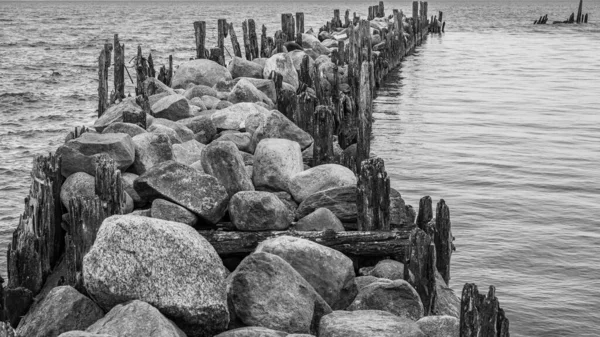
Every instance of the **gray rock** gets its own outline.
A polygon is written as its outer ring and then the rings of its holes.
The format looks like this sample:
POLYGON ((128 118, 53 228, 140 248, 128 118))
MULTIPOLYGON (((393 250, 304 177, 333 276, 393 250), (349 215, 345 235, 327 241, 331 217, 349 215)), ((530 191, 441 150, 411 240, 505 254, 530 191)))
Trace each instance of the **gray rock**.
POLYGON ((94 123, 94 127, 97 132, 103 132, 103 130, 111 124, 117 122, 123 122, 123 112, 137 113, 141 113, 142 111, 141 107, 137 104, 134 97, 126 98, 121 102, 117 104, 111 106, 104 112, 102 116, 97 119, 94 123))
POLYGON ((226 100, 220 100, 216 106, 213 108, 216 110, 221 110, 229 107, 233 105, 234 104, 226 100))
POLYGON ((117 337, 116 335, 98 334, 82 331, 78 330, 74 330, 72 331, 66 332, 59 335, 59 337, 117 337))
POLYGON ((234 104, 236 103, 249 102, 255 103, 256 102, 261 102, 272 108, 274 105, 272 101, 261 91, 256 88, 251 82, 244 79, 241 79, 235 86, 232 90, 229 95, 228 101, 234 104))
POLYGON ((173 160, 186 165, 190 165, 199 160, 201 160, 203 149, 207 146, 193 139, 186 142, 179 144, 173 145, 173 160))
POLYGON ((319 40, 319 39, 312 35, 308 34, 302 34, 302 47, 306 49, 305 50, 308 54, 307 48, 320 55, 328 55, 331 53, 330 49, 324 46, 319 40))
POLYGON ((189 100, 191 100, 194 98, 200 98, 204 96, 216 97, 217 95, 217 91, 211 87, 204 85, 193 85, 184 92, 183 96, 189 100))
POLYGON ((293 222, 295 216, 295 212, 298 206, 298 205, 293 199, 289 193, 282 191, 278 192, 273 192, 273 194, 277 196, 284 204, 286 207, 288 211, 288 218, 290 223, 293 222))
POLYGON ((363 337, 367 336, 372 337, 427 337, 418 327, 416 323, 408 319, 399 317, 387 312, 376 310, 360 310, 358 311, 336 311, 323 317, 321 321, 318 336, 321 337, 363 337))
POLYGON ((174 129, 171 128, 164 125, 158 124, 150 126, 147 130, 151 133, 156 134, 162 134, 167 136, 172 144, 178 144, 183 142, 183 141, 174 129))
POLYGON ((385 259, 378 262, 372 270, 370 270, 369 275, 379 278, 382 278, 392 280, 403 280, 404 276, 404 264, 398 261, 393 260, 389 259, 385 259))
POLYGON ((239 151, 234 143, 229 141, 215 141, 208 145, 202 153, 201 161, 204 172, 216 178, 224 187, 230 197, 240 191, 254 191, 254 187, 251 178, 247 173, 245 169, 243 159, 239 151))
POLYGON ((356 193, 356 186, 348 186, 342 187, 334 188, 315 193, 304 200, 299 206, 296 212, 296 219, 300 219, 311 213, 319 208, 326 208, 333 212, 338 219, 343 222, 355 223, 357 220, 356 193))
POLYGON ((145 302, 137 300, 133 300, 122 304, 118 304, 108 312, 105 316, 89 327, 86 331, 95 333, 112 335, 121 337, 186 337, 186 334, 177 327, 173 322, 162 315, 156 308, 145 302))
POLYGON ((269 138, 279 138, 291 140, 296 142, 300 145, 301 149, 306 149, 313 143, 313 139, 310 134, 301 129, 297 126, 280 112, 276 110, 273 110, 264 115, 264 121, 259 119, 259 124, 252 135, 252 145, 255 147, 262 139, 269 138))
POLYGON ((123 133, 127 134, 132 138, 137 135, 147 131, 135 124, 119 122, 115 122, 107 127, 102 131, 103 134, 112 133, 123 133))
POLYGON ((265 240, 256 248, 255 252, 264 252, 276 255, 282 258, 292 266, 315 290, 329 305, 333 309, 345 309, 351 303, 358 293, 358 289, 354 280, 355 274, 352 260, 343 254, 336 250, 305 239, 288 236, 281 236, 276 238, 265 240))
POLYGON ((181 123, 191 130, 194 134, 194 139, 203 144, 207 144, 210 143, 217 133, 217 130, 212 121, 210 115, 208 116, 198 116, 178 121, 178 123, 181 123))
MULTIPOLYGON (((189 105, 190 103, 192 110, 194 105, 196 107, 197 107, 199 111, 203 111, 208 110, 208 108, 202 99, 198 97, 195 97, 189 101, 189 105)), ((194 111, 191 112, 193 113, 191 114, 196 115, 194 111)), ((209 97, 211 96, 206 96, 209 97)))
POLYGON ((399 192, 393 188, 390 188, 390 224, 395 228, 404 228, 412 226, 413 223, 409 221, 408 217, 405 210, 406 206, 404 201, 399 192))
POLYGON ((126 216, 111 216, 104 221, 97 234, 96 241, 83 260, 83 271, 86 289, 101 307, 108 310, 125 301, 137 299, 148 303, 172 320, 189 336, 202 336, 213 335, 225 330, 229 321, 223 266, 220 258, 210 243, 191 227, 180 223, 138 216, 124 215, 126 216))
POLYGON ((207 108, 208 109, 215 109, 216 111, 216 107, 221 101, 221 100, 215 96, 211 96, 205 95, 200 98, 207 108))
POLYGON ((260 326, 272 329, 285 331, 289 333, 315 333, 318 329, 318 325, 321 317, 331 312, 330 308, 306 280, 284 260, 276 255, 261 252, 248 255, 227 279, 228 302, 230 306, 230 313, 235 320, 249 326, 260 326))
POLYGON ((358 294, 352 303, 347 309, 351 311, 360 310, 381 310, 389 312, 398 316, 410 319, 416 321, 423 317, 424 313, 423 305, 417 292, 407 281, 401 280, 393 281, 375 282, 361 288, 358 294))
POLYGON ((203 174, 205 173, 203 168, 202 166, 202 162, 203 161, 199 160, 190 165, 190 167, 194 169, 203 174))
POLYGON ((261 113, 266 114, 268 110, 254 103, 238 103, 224 109, 216 111, 211 117, 213 123, 216 128, 222 130, 239 130, 245 128, 245 122, 247 117, 253 114, 261 113))
POLYGON ((151 217, 155 218, 160 219, 182 223, 190 226, 194 226, 198 223, 198 219, 196 215, 185 208, 169 201, 162 199, 156 199, 152 202, 151 213, 151 217))
POLYGON ((190 129, 183 123, 174 122, 170 120, 162 118, 155 118, 152 127, 159 126, 157 125, 162 125, 174 130, 177 134, 181 142, 186 142, 190 140, 194 139, 194 132, 190 129))
POLYGON ((341 232, 346 231, 342 223, 329 209, 325 208, 318 208, 313 212, 300 219, 296 224, 295 229, 299 231, 320 231, 331 230, 335 232, 341 232))
POLYGON ((72 287, 68 286, 61 286, 52 289, 45 298, 31 307, 29 311, 21 320, 16 330, 17 336, 38 337, 55 337, 66 331, 85 329, 103 316, 103 311, 91 300, 80 293, 72 287))
POLYGON ((228 65, 228 69, 234 79, 240 77, 248 77, 262 79, 264 66, 261 65, 255 62, 245 60, 244 58, 234 57, 228 65))
MULTIPOLYGON (((393 282, 390 280, 386 279, 378 278, 374 276, 366 275, 368 276, 360 276, 355 278, 355 281, 359 290, 359 291, 366 286, 367 286, 373 283, 380 282, 384 282, 382 283, 389 282, 393 282)), ((363 269, 362 267, 361 270, 363 269)))
POLYGON ((221 80, 231 80, 232 78, 230 72, 224 67, 213 61, 206 59, 194 59, 181 64, 175 73, 172 80, 172 88, 187 88, 188 84, 192 83, 198 85, 204 85, 212 87, 221 80))
POLYGON ((287 332, 270 329, 262 327, 243 327, 224 332, 214 337, 284 337, 289 336, 287 332))
POLYGON ((229 205, 229 213, 231 221, 238 231, 245 231, 284 230, 288 228, 290 223, 286 206, 278 197, 271 193, 258 191, 243 191, 235 194, 231 199, 229 205))
POLYGON ((460 298, 456 295, 452 289, 447 286, 439 272, 436 272, 436 289, 437 293, 434 307, 437 315, 445 315, 460 318, 460 298))
POLYGON ((245 152, 249 153, 251 150, 251 137, 250 133, 246 132, 237 132, 235 133, 229 133, 221 135, 216 141, 230 141, 234 143, 239 150, 245 152))
POLYGON ((167 96, 161 99, 157 102, 151 107, 153 113, 155 117, 160 118, 164 118, 169 120, 176 121, 185 118, 192 117, 188 101, 184 96, 175 94, 167 96))
POLYGON ((460 322, 458 318, 450 316, 429 316, 421 318, 417 322, 417 324, 427 337, 459 337, 460 322))
MULTIPOLYGON (((288 53, 292 60, 295 68, 297 72, 301 72, 301 65, 304 55, 308 55, 305 51, 301 50, 293 50, 288 53)), ((309 57, 309 69, 314 69, 314 61, 313 59, 309 57)), ((311 70, 310 75, 310 77, 313 78, 313 73, 311 70)))
POLYGON ((295 175, 303 170, 302 158, 299 143, 284 139, 268 138, 261 141, 256 148, 254 155, 254 169, 252 178, 254 185, 257 189, 268 189, 274 191, 283 191, 290 192, 291 178, 295 175))
POLYGON ((277 96, 274 82, 269 79, 262 79, 246 77, 240 77, 228 82, 228 86, 230 86, 229 91, 231 91, 236 84, 243 79, 253 84, 256 88, 262 92, 275 104, 277 100, 277 96))
POLYGON ((170 95, 175 94, 175 91, 162 82, 156 78, 152 77, 148 77, 143 81, 144 92, 148 92, 153 91, 153 95, 157 94, 161 94, 164 93, 170 95), (151 85, 153 87, 151 91, 150 89, 151 85))
POLYGON ((301 202, 315 193, 333 188, 348 186, 356 186, 357 182, 357 178, 351 170, 341 165, 335 164, 324 164, 308 169, 297 174, 292 177, 290 187, 292 195, 297 202, 301 202))
POLYGON ((296 91, 299 85, 298 74, 294 66, 294 64, 290 56, 286 53, 279 53, 272 56, 266 60, 265 65, 263 71, 263 78, 269 78, 272 71, 276 71, 280 73, 283 77, 283 82, 287 83, 293 86, 296 91))
POLYGON ((140 196, 149 200, 160 198, 166 199, 182 206, 199 216, 202 221, 207 224, 215 224, 222 218, 225 213, 229 199, 227 192, 223 186, 212 176, 203 174, 188 166, 172 161, 168 161, 155 166, 135 180, 134 187, 140 196))
POLYGON ((122 178, 123 190, 132 198, 135 208, 139 208, 144 206, 147 204, 146 200, 142 199, 133 187, 134 180, 140 175, 128 172, 126 172, 121 175, 122 178))
POLYGON ((262 58, 256 58, 251 61, 255 63, 256 63, 262 66, 263 67, 264 67, 267 60, 267 58, 260 57, 262 58))
POLYGON ((134 137, 133 141, 135 148, 135 160, 133 164, 133 170, 139 175, 144 173, 153 167, 163 162, 168 161, 173 159, 173 154, 171 142, 167 135, 160 133, 145 133, 134 137))
POLYGON ((175 92, 171 93, 166 92, 162 92, 162 93, 152 95, 148 97, 148 102, 150 106, 151 107, 161 99, 170 95, 171 95, 175 94, 175 92))
POLYGON ((100 155, 106 154, 115 161, 117 168, 123 172, 133 163, 135 155, 134 145, 130 136, 122 133, 100 134, 86 132, 79 137, 69 141, 57 149, 57 154, 62 157, 61 171, 64 176, 68 176, 76 172, 85 172, 91 175, 95 175, 96 165, 96 161, 100 155))
POLYGON ((90 198, 95 197, 95 177, 84 172, 78 172, 73 174, 66 178, 61 187, 60 196, 61 201, 65 208, 68 208, 69 200, 77 197, 90 198))

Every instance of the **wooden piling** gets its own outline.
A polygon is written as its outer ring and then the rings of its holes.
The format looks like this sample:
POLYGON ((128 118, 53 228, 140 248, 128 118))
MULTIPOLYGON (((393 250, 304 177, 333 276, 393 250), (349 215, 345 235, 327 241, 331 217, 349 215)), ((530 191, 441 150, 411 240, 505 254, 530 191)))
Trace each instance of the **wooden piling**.
POLYGON ((372 116, 372 93, 370 83, 370 62, 366 61, 363 61, 361 66, 359 87, 358 104, 358 123, 357 146, 357 154, 356 156, 357 168, 361 168, 362 161, 368 159, 370 155, 370 140, 372 124, 371 118, 372 116))
POLYGON ((268 47, 267 29, 265 25, 262 25, 261 32, 261 42, 260 57, 265 58, 271 57, 270 56, 270 51, 268 47))
POLYGON ((224 55, 222 54, 223 50, 221 48, 215 47, 217 48, 211 48, 210 51, 209 55, 209 59, 221 65, 224 65, 224 55))
POLYGON ((316 103, 314 98, 309 93, 305 91, 297 95, 297 106, 296 113, 294 117, 294 120, 297 126, 312 136, 314 132, 314 127, 313 129, 315 114, 315 109, 316 103))
POLYGON ((581 23, 582 21, 582 10, 583 0, 580 0, 577 13, 576 22, 577 23, 581 23))
POLYGON ((304 23, 304 13, 302 12, 296 12, 296 32, 302 34, 305 32, 304 23))
POLYGON ((218 58, 218 62, 220 65, 225 66, 225 48, 224 39, 227 37, 228 33, 229 27, 225 19, 218 19, 218 25, 217 46, 220 50, 220 55, 223 57, 218 58))
POLYGON ((142 112, 137 112, 126 110, 123 111, 123 123, 129 123, 137 125, 144 129, 148 128, 147 127, 147 115, 152 115, 150 105, 148 100, 148 96, 144 95, 140 95, 136 97, 136 103, 142 108, 142 112))
POLYGON ((124 54, 125 50, 124 44, 121 45, 117 34, 115 34, 113 47, 114 51, 114 93, 111 99, 111 105, 118 101, 122 100, 125 96, 124 90, 125 90, 124 78, 125 68, 125 58, 124 54))
POLYGON ((406 255, 408 259, 405 264, 404 279, 412 284, 419 295, 423 304, 424 310, 424 315, 427 316, 435 313, 435 305, 437 293, 436 288, 436 253, 432 238, 427 232, 416 227, 411 234, 409 251, 406 255), (411 281, 410 272, 414 278, 414 282, 411 281))
POLYGON ((144 94, 144 86, 143 84, 146 79, 148 74, 147 67, 146 59, 143 57, 142 53, 141 46, 138 45, 136 61, 135 65, 136 73, 136 88, 135 90, 136 96, 144 94))
POLYGON ((313 147, 313 160, 312 165, 313 167, 319 165, 332 163, 334 162, 333 141, 333 132, 334 118, 333 111, 330 106, 320 105, 316 107, 314 114, 313 135, 314 140, 313 147))
POLYGON ((233 51, 235 56, 240 58, 242 57, 241 50, 239 43, 237 39, 235 31, 233 25, 233 23, 230 23, 228 29, 229 27, 229 33, 231 40, 233 51))
POLYGON ((98 93, 99 100, 98 107, 98 117, 101 117, 108 107, 109 101, 108 76, 108 70, 110 66, 110 62, 112 47, 110 44, 105 44, 103 49, 102 49, 98 58, 98 74, 99 78, 98 93))
POLYGON ((285 14, 281 14, 281 31, 283 32, 284 36, 284 42, 294 41, 296 37, 295 30, 295 24, 293 15, 290 13, 283 13, 285 14))
POLYGON ((588 23, 588 14, 590 13, 586 13, 584 19, 584 23, 588 23))
POLYGON ((359 231, 384 230, 390 230, 390 200, 389 196, 390 192, 390 180, 385 169, 384 161, 380 158, 371 158, 363 161, 359 172, 357 186, 357 225, 359 231))
POLYGON ((345 12, 344 22, 344 26, 342 27, 347 28, 350 24, 349 12, 348 8, 345 12))
POLYGON ((423 230, 427 231, 428 226, 431 220, 433 219, 432 200, 430 196, 425 196, 420 199, 419 204, 418 217, 417 215, 416 223, 417 227, 423 230))
POLYGON ((148 77, 155 77, 156 73, 154 66, 153 59, 151 53, 150 53, 147 60, 148 68, 148 77))
POLYGON ((436 250, 436 268, 446 283, 449 284, 450 276, 450 268, 451 256, 454 249, 453 240, 454 238, 451 230, 450 211, 444 200, 442 198, 437 204, 435 222, 435 234, 434 239, 436 250))
POLYGON ((490 286, 487 295, 479 293, 476 285, 471 283, 466 283, 463 289, 461 299, 460 321, 459 334, 460 337, 478 337, 482 336, 497 337, 509 337, 509 320, 506 318, 504 310, 500 307, 499 302, 495 295, 495 286, 490 286))
POLYGON ((256 32, 255 21, 252 19, 248 19, 248 24, 249 44, 252 56, 252 59, 259 58, 259 52, 258 41, 256 32))
MULTIPOLYGON (((250 44, 250 41, 248 27, 248 20, 244 20, 242 24, 243 34, 243 38, 245 53, 246 59, 249 61, 253 60, 253 56, 250 44)), ((266 33, 266 29, 265 27, 265 31, 266 33)))
POLYGON ((196 59, 205 59, 206 57, 205 41, 206 37, 206 21, 195 21, 194 24, 195 37, 196 49, 196 59))
POLYGON ((385 17, 384 2, 382 1, 379 2, 378 11, 378 16, 379 18, 383 18, 385 17))

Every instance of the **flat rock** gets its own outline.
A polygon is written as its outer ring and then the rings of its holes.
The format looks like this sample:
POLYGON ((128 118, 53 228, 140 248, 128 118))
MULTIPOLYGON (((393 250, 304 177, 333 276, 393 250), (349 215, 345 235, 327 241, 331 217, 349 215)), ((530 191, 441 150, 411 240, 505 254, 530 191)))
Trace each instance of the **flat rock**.
POLYGON ((285 331, 289 333, 316 333, 321 316, 331 313, 330 308, 307 281, 291 266, 284 260, 278 256, 271 254, 260 252, 247 256, 227 279, 228 301, 232 317, 243 325, 252 326, 261 326, 271 329, 285 331))
POLYGON ((296 223, 295 228, 298 231, 320 231, 331 230, 335 232, 341 232, 346 231, 341 221, 337 218, 333 212, 326 208, 317 208, 315 211, 309 214, 302 218, 296 223))
POLYGON ((141 197, 150 200, 158 198, 166 199, 182 206, 199 216, 202 221, 207 224, 215 224, 222 218, 225 213, 229 199, 226 189, 218 182, 216 178, 207 174, 203 174, 188 166, 174 161, 167 161, 153 167, 134 181, 134 187, 141 197))
POLYGON ((165 84, 156 78, 154 77, 148 77, 144 80, 143 84, 144 92, 148 92, 152 91, 153 95, 158 94, 165 93, 169 95, 175 94, 175 91, 165 84))
POLYGON ((204 172, 216 178, 225 188, 229 196, 231 197, 238 192, 243 191, 254 191, 254 187, 251 178, 246 172, 243 159, 240 152, 234 143, 230 141, 214 141, 206 147, 202 153, 201 161, 204 172))
POLYGON ((423 305, 417 292, 407 281, 401 280, 394 280, 396 281, 375 282, 361 288, 358 294, 352 303, 347 309, 351 311, 360 310, 381 310, 389 312, 398 316, 410 319, 416 321, 423 317, 424 313, 423 305))
POLYGON ((228 101, 234 104, 243 102, 264 103, 268 106, 272 108, 274 105, 272 101, 261 91, 256 88, 251 82, 245 79, 242 79, 236 84, 232 90, 229 95, 228 101))
POLYGON ((193 85, 185 91, 183 95, 186 99, 191 100, 194 98, 200 98, 204 96, 216 97, 217 95, 217 91, 211 87, 204 85, 193 85))
POLYGON ((167 96, 161 99, 157 102, 151 107, 154 116, 158 118, 162 118, 174 121, 185 118, 192 117, 188 101, 183 95, 176 94, 167 96))
POLYGON ((27 314, 21 320, 16 330, 17 336, 38 337, 55 337, 64 332, 75 330, 81 330, 85 329, 103 316, 103 310, 91 300, 70 286, 61 286, 52 289, 45 298, 32 306, 27 314))
POLYGON ((91 175, 84 172, 78 172, 71 175, 65 179, 61 187, 60 196, 61 201, 65 208, 68 208, 69 200, 77 197, 90 198, 95 197, 95 177, 91 175))
POLYGON ((156 199, 152 202, 151 213, 151 217, 155 218, 160 219, 182 223, 190 226, 194 226, 198 223, 198 218, 196 215, 185 208, 169 201, 162 199, 156 199))
POLYGON ((270 329, 262 327, 243 327, 224 332, 214 337, 284 337, 289 336, 287 332, 270 329))
POLYGON ((122 133, 101 134, 86 132, 76 139, 72 139, 57 149, 57 154, 62 157, 62 162, 61 171, 64 176, 68 176, 76 172, 85 172, 91 175, 95 175, 96 161, 100 155, 106 155, 113 159, 118 168, 123 172, 134 162, 135 154, 135 149, 132 139, 129 135, 122 133))
POLYGON ((290 192, 291 178, 303 170, 302 156, 299 143, 285 139, 269 138, 263 140, 258 144, 254 153, 254 169, 252 179, 255 187, 275 191, 283 191, 290 192))
POLYGON ((264 114, 268 113, 267 109, 255 103, 238 103, 224 109, 216 111, 211 117, 213 124, 217 129, 224 130, 239 130, 245 128, 245 122, 247 117, 253 114, 261 113, 264 114))
POLYGON ((357 219, 356 192, 356 186, 345 186, 321 191, 311 195, 300 204, 296 212, 296 219, 300 219, 320 208, 326 208, 333 212, 338 219, 343 222, 355 223, 357 219))
POLYGON ((141 108, 136 102, 134 97, 123 99, 120 103, 112 105, 104 112, 102 116, 97 119, 94 123, 94 127, 97 132, 103 132, 103 130, 111 124, 117 122, 123 122, 123 113, 126 112, 134 113, 138 114, 142 112, 141 108))
POLYGON ((180 223, 145 217, 127 215, 123 216, 111 216, 104 221, 97 234, 96 241, 83 260, 83 271, 86 290, 103 309, 109 310, 117 305, 130 300, 141 300, 153 306, 170 319, 189 336, 210 336, 222 332, 227 327, 229 320, 223 265, 218 255, 210 243, 191 227, 180 223))
POLYGON ((292 266, 316 291, 329 305, 333 309, 345 309, 353 300, 358 293, 358 289, 354 280, 355 274, 352 260, 338 251, 306 239, 288 236, 281 236, 276 238, 265 240, 256 248, 255 252, 264 252, 276 255, 282 258, 292 266))
POLYGON ((312 136, 308 133, 301 129, 280 112, 276 110, 272 110, 265 114, 264 113, 264 118, 259 117, 256 119, 259 123, 252 135, 252 144, 254 147, 262 140, 268 138, 277 138, 286 139, 297 142, 300 146, 302 150, 308 148, 313 142, 312 136))
POLYGON ((179 66, 172 79, 172 88, 187 88, 188 84, 192 83, 198 85, 204 85, 212 87, 221 80, 232 80, 231 73, 226 68, 213 61, 206 59, 196 59, 185 62, 179 66))
POLYGON ((206 146, 203 144, 193 139, 179 144, 174 144, 172 148, 173 150, 173 160, 186 165, 190 165, 199 160, 201 160, 202 152, 206 146))
POLYGON ((127 134, 132 138, 137 135, 147 131, 135 124, 119 122, 114 122, 116 123, 111 124, 102 131, 103 134, 112 133, 123 133, 127 134))
POLYGON ((363 337, 367 336, 372 337, 427 337, 418 327, 416 323, 408 319, 399 317, 385 311, 373 310, 360 310, 358 311, 336 311, 323 317, 321 321, 318 336, 321 337, 363 337))
POLYGON ((288 216, 288 211, 284 203, 278 197, 271 193, 258 191, 243 191, 235 194, 231 199, 229 205, 229 213, 231 221, 237 230, 244 231, 286 230, 290 224, 288 216))
POLYGON ((297 174, 292 177, 290 187, 292 195, 296 201, 300 203, 313 194, 327 189, 348 186, 356 186, 357 182, 357 178, 351 170, 341 165, 335 164, 324 164, 308 169, 297 174))
POLYGON ((263 78, 269 78, 272 71, 276 71, 280 73, 283 77, 283 82, 287 83, 293 86, 296 91, 299 85, 298 74, 294 66, 294 64, 290 56, 286 53, 279 53, 272 56, 266 60, 265 65, 263 71, 263 78))
POLYGON ((427 337, 459 337, 460 322, 458 318, 450 316, 429 316, 421 318, 417 322, 417 324, 427 337))
POLYGON ((135 160, 133 164, 133 171, 139 175, 144 173, 153 167, 159 164, 173 159, 173 153, 171 141, 167 135, 160 133, 146 133, 135 136, 133 140, 135 148, 135 160))
POLYGON ((263 77, 263 71, 264 67, 257 63, 250 61, 244 59, 239 57, 233 57, 227 68, 231 74, 234 79, 240 77, 248 77, 262 79, 263 77))

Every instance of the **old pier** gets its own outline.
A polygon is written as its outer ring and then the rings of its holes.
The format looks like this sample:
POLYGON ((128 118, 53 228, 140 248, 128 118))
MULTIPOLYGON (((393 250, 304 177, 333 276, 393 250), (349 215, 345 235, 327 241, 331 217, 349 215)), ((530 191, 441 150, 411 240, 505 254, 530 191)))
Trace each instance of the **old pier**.
POLYGON ((171 55, 157 73, 152 55, 145 56, 140 46, 135 50, 135 82, 125 64, 126 49, 117 36, 102 48, 98 60, 98 119, 92 128, 76 126, 56 152, 35 158, 25 208, 8 250, 8 282, 1 292, 0 333, 27 336, 86 336, 97 333, 118 336, 283 336, 297 334, 324 336, 377 336, 376 330, 407 336, 508 336, 508 322, 492 288, 483 296, 474 284, 465 284, 461 299, 449 288, 451 258, 454 248, 449 208, 443 198, 434 206, 431 197, 422 197, 417 214, 391 186, 383 159, 371 155, 373 100, 385 76, 415 50, 430 33, 444 33, 443 13, 428 17, 428 3, 414 1, 411 14, 394 9, 386 13, 383 2, 369 7, 367 19, 334 10, 332 19, 317 30, 305 29, 303 12, 281 14, 281 29, 270 35, 252 19, 242 21, 241 46, 233 24, 218 18, 216 46, 207 45, 207 21, 193 22, 195 55, 175 69, 171 55), (135 97, 125 95, 126 74, 135 86, 135 97), (112 52, 113 90, 108 86, 112 52), (232 51, 225 46, 229 37, 232 51))

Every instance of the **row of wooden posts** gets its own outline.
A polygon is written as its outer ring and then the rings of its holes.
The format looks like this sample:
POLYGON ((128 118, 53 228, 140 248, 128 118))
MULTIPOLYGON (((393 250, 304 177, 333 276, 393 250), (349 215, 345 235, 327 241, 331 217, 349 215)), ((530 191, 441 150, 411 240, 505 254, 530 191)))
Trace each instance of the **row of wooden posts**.
MULTIPOLYGON (((583 0, 580 0, 578 8, 577 15, 573 12, 566 21, 553 21, 553 24, 560 24, 562 23, 571 24, 578 23, 576 24, 584 23, 588 23, 588 14, 590 13, 583 14, 583 0)), ((548 20, 548 13, 547 15, 542 16, 538 19, 534 21, 534 25, 539 24, 546 24, 548 20)))

